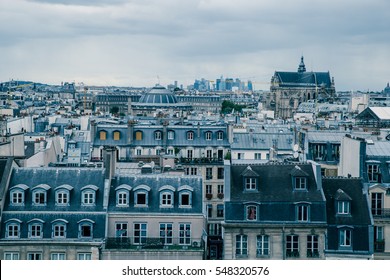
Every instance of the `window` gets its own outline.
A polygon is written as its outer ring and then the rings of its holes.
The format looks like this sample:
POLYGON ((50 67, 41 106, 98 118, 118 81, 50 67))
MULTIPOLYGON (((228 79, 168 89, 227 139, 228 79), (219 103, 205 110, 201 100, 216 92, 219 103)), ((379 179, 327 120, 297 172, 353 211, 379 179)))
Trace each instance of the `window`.
POLYGON ((173 205, 173 194, 170 192, 164 192, 160 194, 160 207, 172 207, 173 205))
POLYGON ((90 253, 78 253, 77 256, 77 260, 91 260, 92 258, 92 254, 90 253))
POLYGON ((147 224, 145 223, 134 223, 134 232, 133 230, 134 238, 134 244, 143 244, 146 242, 147 234, 147 224))
POLYGON ((172 148, 168 148, 170 149, 167 149, 167 154, 170 155, 174 155, 174 150, 172 148))
POLYGON ((137 141, 141 141, 143 139, 143 135, 142 131, 136 131, 135 134, 135 138, 137 141))
POLYGON ((56 191, 56 205, 59 206, 68 206, 69 204, 69 191, 65 190, 59 190, 61 191, 56 191))
POLYGON ((376 216, 378 215, 382 215, 383 207, 383 193, 377 193, 373 192, 372 194, 371 192, 371 208, 372 214, 376 216))
POLYGON ((54 222, 52 228, 52 237, 55 238, 65 238, 66 236, 66 222, 62 221, 60 222, 54 222))
POLYGON ((93 224, 94 222, 90 220, 83 220, 79 222, 79 238, 92 238, 93 236, 93 224))
POLYGON ((100 131, 99 136, 100 140, 106 140, 107 138, 107 132, 105 131, 100 131))
POLYGON ((348 201, 337 201, 337 214, 350 214, 350 202, 348 201))
POLYGON ((256 190, 257 188, 256 184, 257 182, 256 178, 248 177, 246 178, 245 179, 245 190, 249 191, 250 190, 256 190))
POLYGON ((187 132, 187 140, 193 140, 194 138, 194 133, 192 131, 188 131, 190 132, 187 132))
POLYGON ((212 185, 206 185, 206 194, 212 194, 212 185))
POLYGON ((267 235, 258 235, 257 238, 256 249, 256 253, 257 257, 264 256, 268 256, 269 254, 269 236, 267 235))
POLYGON ((218 185, 217 188, 217 193, 220 194, 224 194, 224 185, 218 185))
POLYGON ((319 257, 318 240, 318 235, 308 235, 307 238, 307 256, 308 258, 319 257))
POLYGON ((86 191, 82 192, 82 205, 95 205, 95 192, 93 191, 86 191))
POLYGON ((187 158, 192 159, 193 157, 193 150, 187 150, 187 158))
POLYGON ((307 205, 298 205, 296 206, 297 220, 300 222, 305 222, 309 221, 309 206, 307 205))
POLYGON ((20 190, 13 190, 10 192, 11 200, 11 205, 23 205, 24 203, 24 191, 20 190))
POLYGON ((377 164, 369 164, 367 165, 368 181, 371 182, 378 182, 379 176, 379 165, 377 164))
POLYGON ((222 218, 224 217, 224 205, 222 204, 218 204, 217 207, 217 217, 222 218))
POLYGON ((115 236, 118 237, 127 237, 128 233, 128 224, 124 222, 119 222, 115 224, 115 236))
POLYGON ((191 224, 185 223, 180 223, 179 226, 179 244, 182 245, 190 245, 191 243, 191 224))
POLYGON ((208 235, 215 236, 221 235, 222 233, 221 224, 217 223, 209 223, 208 226, 208 235))
POLYGON ((162 138, 162 132, 160 131, 155 131, 154 136, 155 140, 161 140, 162 138))
POLYGON ((171 223, 160 223, 160 240, 164 245, 168 244, 172 244, 172 236, 173 232, 172 231, 172 227, 173 227, 171 223))
POLYGON ((147 193, 145 192, 138 192, 136 193, 135 194, 135 202, 136 206, 147 206, 147 193))
POLYGON ((142 155, 142 149, 136 149, 136 155, 142 155))
POLYGON ((248 252, 248 248, 247 235, 236 235, 236 256, 247 256, 248 252))
POLYGON ((179 197, 179 201, 180 205, 178 206, 182 206, 187 207, 192 205, 191 200, 191 193, 189 192, 180 192, 179 197))
POLYGON ((38 252, 30 252, 28 253, 27 254, 27 259, 30 260, 42 260, 42 253, 38 252))
POLYGON ((314 160, 321 161, 326 160, 326 145, 320 144, 314 144, 310 146, 312 147, 311 148, 313 157, 314 160))
POLYGON ((4 255, 4 260, 19 260, 19 252, 5 252, 4 255))
POLYGON ((208 218, 212 218, 213 214, 212 216, 213 209, 213 205, 212 204, 208 204, 207 207, 207 216, 208 218))
POLYGON ((30 224, 29 225, 29 237, 32 238, 42 238, 43 235, 42 230, 43 228, 42 223, 32 223, 30 224))
POLYGON ((42 190, 37 190, 33 191, 33 205, 40 206, 45 206, 46 204, 46 191, 42 190))
POLYGON ((307 178, 305 177, 294 177, 295 179, 295 190, 306 190, 306 184, 307 178))
POLYGON ((217 134, 217 140, 223 140, 224 133, 222 131, 218 131, 217 134))
POLYGON ((175 131, 168 131, 168 140, 174 140, 175 133, 173 132, 175 131))
POLYGON ((257 206, 247 206, 246 209, 246 216, 247 220, 252 221, 258 220, 257 219, 257 206))
POLYGON ((337 161, 339 160, 340 152, 340 145, 338 144, 334 144, 331 146, 332 154, 332 161, 337 161))
POLYGON ((211 150, 206 150, 206 158, 211 159, 213 156, 213 151, 211 150))
POLYGON ((254 155, 254 159, 257 160, 261 160, 261 153, 255 153, 254 155))
POLYGON ((339 232, 340 240, 339 245, 340 243, 340 246, 345 248, 347 247, 351 247, 352 243, 351 244, 352 232, 350 229, 341 229, 339 232))
POLYGON ((66 258, 66 257, 65 253, 59 253, 55 252, 57 253, 51 253, 51 260, 65 260, 66 258))
POLYGON ((237 153, 237 159, 244 159, 244 153, 237 153))
POLYGON ((113 140, 117 141, 120 140, 120 132, 118 131, 114 131, 113 136, 113 140))
POLYGON ((195 167, 188 167, 184 169, 186 170, 185 171, 186 175, 197 175, 197 168, 195 167))
POLYGON ((121 191, 117 191, 117 206, 128 206, 129 204, 129 191, 123 190, 119 190, 121 191))
POLYGON ((19 238, 20 236, 20 225, 21 221, 18 221, 14 220, 16 221, 11 221, 7 223, 6 224, 6 237, 9 238, 19 238))
POLYGON ((208 141, 212 140, 212 133, 210 132, 206 132, 205 135, 205 139, 208 141))
POLYGON ((212 167, 206 167, 206 180, 211 180, 213 177, 213 171, 212 167))
POLYGON ((299 236, 297 235, 287 235, 286 238, 286 257, 299 257, 299 236))
POLYGON ((224 179, 224 169, 223 167, 219 167, 217 171, 217 179, 224 179))

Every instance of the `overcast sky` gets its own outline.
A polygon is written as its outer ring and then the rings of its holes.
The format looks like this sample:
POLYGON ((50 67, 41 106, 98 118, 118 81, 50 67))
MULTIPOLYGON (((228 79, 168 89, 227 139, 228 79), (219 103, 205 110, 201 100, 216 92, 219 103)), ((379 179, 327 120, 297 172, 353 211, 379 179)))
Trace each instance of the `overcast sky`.
POLYGON ((0 0, 0 82, 12 79, 39 81, 57 85, 64 81, 82 83, 87 85, 152 86, 159 82, 164 86, 176 80, 185 86, 200 78, 214 80, 220 76, 253 80, 256 89, 269 89, 269 83, 274 71, 296 71, 302 54, 308 71, 329 72, 335 79, 336 90, 382 90, 390 80, 390 0, 194 0, 0 0))

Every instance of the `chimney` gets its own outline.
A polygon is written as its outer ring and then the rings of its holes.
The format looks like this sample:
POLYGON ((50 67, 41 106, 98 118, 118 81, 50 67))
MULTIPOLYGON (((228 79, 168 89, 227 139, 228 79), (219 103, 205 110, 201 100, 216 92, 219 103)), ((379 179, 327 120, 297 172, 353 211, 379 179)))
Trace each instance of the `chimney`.
POLYGON ((197 137, 200 138, 201 137, 200 132, 200 124, 198 121, 197 128, 197 137))
POLYGON ((105 170, 105 179, 109 179, 109 180, 113 179, 114 175, 115 175, 116 159, 116 148, 112 146, 104 146, 103 151, 103 162, 105 170))
POLYGON ((90 134, 91 138, 90 136, 92 142, 94 142, 94 141, 96 134, 96 124, 95 120, 90 120, 90 132, 91 136, 90 134))
POLYGON ((233 126, 232 124, 228 124, 227 129, 228 142, 231 144, 233 143, 233 126))
POLYGON ((40 140, 38 139, 36 139, 34 145, 34 154, 38 153, 40 149, 40 140))
POLYGON ((41 152, 45 150, 46 144, 46 140, 45 142, 44 138, 41 137, 40 139, 39 146, 39 151, 41 152))

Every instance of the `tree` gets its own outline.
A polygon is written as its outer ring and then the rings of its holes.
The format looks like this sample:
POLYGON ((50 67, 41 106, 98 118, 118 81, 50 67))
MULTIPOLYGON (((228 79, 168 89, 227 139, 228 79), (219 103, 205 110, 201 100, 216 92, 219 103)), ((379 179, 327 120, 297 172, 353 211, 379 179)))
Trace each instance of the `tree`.
POLYGON ((234 108, 235 113, 236 112, 240 112, 241 113, 243 108, 245 108, 245 106, 243 105, 236 104, 230 101, 226 100, 225 99, 222 103, 221 113, 224 114, 228 114, 232 112, 234 108))
POLYGON ((119 111, 119 107, 115 106, 114 106, 110 108, 110 113, 113 115, 117 115, 119 111))

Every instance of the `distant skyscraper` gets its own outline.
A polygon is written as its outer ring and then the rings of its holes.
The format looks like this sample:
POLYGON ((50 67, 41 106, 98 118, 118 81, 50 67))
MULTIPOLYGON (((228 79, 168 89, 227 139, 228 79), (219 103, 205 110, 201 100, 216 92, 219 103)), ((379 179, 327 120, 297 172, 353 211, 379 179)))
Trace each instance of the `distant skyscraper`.
POLYGON ((253 88, 252 81, 248 80, 247 85, 248 91, 253 91, 253 88))

